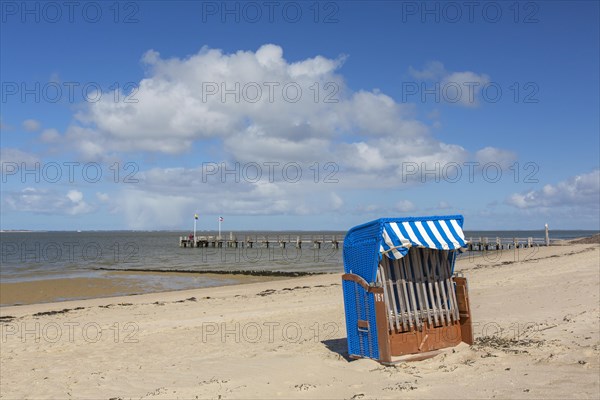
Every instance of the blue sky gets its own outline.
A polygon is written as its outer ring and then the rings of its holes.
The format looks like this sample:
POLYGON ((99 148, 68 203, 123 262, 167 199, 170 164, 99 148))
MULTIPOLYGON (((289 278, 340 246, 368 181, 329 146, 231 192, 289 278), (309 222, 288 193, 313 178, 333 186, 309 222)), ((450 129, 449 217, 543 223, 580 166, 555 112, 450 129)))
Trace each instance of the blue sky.
POLYGON ((226 229, 343 229, 379 217, 463 213, 467 229, 537 229, 548 223, 553 229, 600 229, 599 16, 598 2, 475 2, 472 9, 460 2, 161 2, 82 2, 70 10, 70 2, 2 2, 0 71, 1 77, 2 229, 190 229, 194 212, 199 212, 201 229, 216 229, 218 215, 224 215, 226 229))

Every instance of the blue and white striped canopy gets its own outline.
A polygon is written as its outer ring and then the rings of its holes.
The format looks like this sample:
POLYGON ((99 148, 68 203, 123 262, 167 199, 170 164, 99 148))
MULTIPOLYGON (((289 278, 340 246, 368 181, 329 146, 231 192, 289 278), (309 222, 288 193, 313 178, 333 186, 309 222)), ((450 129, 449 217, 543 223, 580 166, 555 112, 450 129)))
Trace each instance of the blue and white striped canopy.
POLYGON ((385 222, 383 225, 383 239, 380 246, 380 252, 391 259, 399 259, 405 256, 411 247, 419 247, 442 250, 453 250, 467 246, 462 229, 456 219, 433 219, 431 220, 418 220, 402 222, 385 222))

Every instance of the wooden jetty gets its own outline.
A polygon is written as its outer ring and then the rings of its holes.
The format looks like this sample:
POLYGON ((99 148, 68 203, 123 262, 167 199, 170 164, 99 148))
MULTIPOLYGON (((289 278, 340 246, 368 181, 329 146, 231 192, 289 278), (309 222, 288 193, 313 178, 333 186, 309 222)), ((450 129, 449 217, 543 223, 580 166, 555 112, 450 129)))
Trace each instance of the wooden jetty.
POLYGON ((496 237, 494 241, 486 237, 479 237, 474 240, 471 236, 467 242, 467 247, 469 251, 484 251, 497 250, 510 249, 529 248, 543 246, 550 246, 551 243, 548 224, 545 224, 545 235, 543 238, 539 237, 535 237, 519 238, 520 237, 504 238, 496 237))
POLYGON ((471 237, 467 242, 467 247, 469 251, 487 251, 509 249, 528 248, 551 245, 551 241, 548 237, 544 238, 537 238, 533 237, 521 238, 517 237, 509 238, 503 238, 497 237, 492 239, 485 237, 473 238, 471 237))
MULTIPOLYGON (((327 248, 339 249, 343 242, 343 238, 339 239, 336 235, 312 235, 308 237, 300 235, 278 235, 274 236, 264 235, 247 235, 240 239, 230 231, 229 237, 225 238, 220 236, 197 236, 193 238, 182 236, 179 237, 179 247, 202 248, 273 248, 277 247, 285 249, 289 246, 293 246, 297 249, 307 248, 318 249, 329 249, 327 248)), ((467 250, 475 252, 480 251, 488 251, 510 249, 528 248, 552 245, 550 240, 548 236, 544 238, 536 237, 519 237, 507 238, 496 237, 494 238, 482 237, 475 238, 471 237, 467 239, 467 250)))
POLYGON ((337 235, 323 235, 319 236, 311 235, 309 238, 299 235, 294 236, 290 235, 278 235, 274 237, 266 235, 248 235, 243 238, 239 238, 230 231, 229 238, 224 238, 220 236, 201 236, 191 237, 179 236, 179 247, 202 248, 252 248, 256 247, 267 248, 275 247, 284 248, 288 246, 293 246, 297 249, 308 248, 312 245, 312 249, 330 248, 339 249, 340 244, 343 244, 343 239, 338 239, 337 235))

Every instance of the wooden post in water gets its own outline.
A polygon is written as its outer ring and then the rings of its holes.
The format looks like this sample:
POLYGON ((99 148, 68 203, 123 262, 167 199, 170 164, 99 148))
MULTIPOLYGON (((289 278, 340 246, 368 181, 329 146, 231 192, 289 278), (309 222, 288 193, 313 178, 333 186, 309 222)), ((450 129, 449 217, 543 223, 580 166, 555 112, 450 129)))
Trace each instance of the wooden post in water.
POLYGON ((193 236, 193 242, 191 247, 194 247, 194 245, 196 242, 196 229, 197 225, 198 215, 196 212, 194 215, 194 219, 193 236))
POLYGON ((313 248, 316 249, 320 249, 321 247, 321 242, 318 238, 318 236, 315 240, 315 237, 311 235, 311 238, 313 242, 313 248))
POLYGON ((334 234, 332 241, 332 248, 337 249, 339 248, 339 243, 335 235, 334 234))

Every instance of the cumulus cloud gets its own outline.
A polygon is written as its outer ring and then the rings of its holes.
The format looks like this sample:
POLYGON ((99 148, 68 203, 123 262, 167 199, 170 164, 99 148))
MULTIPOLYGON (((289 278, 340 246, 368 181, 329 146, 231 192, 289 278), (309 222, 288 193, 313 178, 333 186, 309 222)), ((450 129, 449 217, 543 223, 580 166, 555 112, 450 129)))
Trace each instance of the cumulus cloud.
POLYGON ((83 193, 79 191, 75 190, 70 190, 67 194, 67 198, 68 198, 74 203, 80 203, 83 199, 83 193))
POLYGON ((91 206, 83 200, 84 197, 82 192, 75 190, 70 190, 67 194, 67 198, 72 202, 71 206, 65 211, 69 214, 74 215, 84 214, 93 211, 93 207, 91 206))
POLYGON ((507 199, 507 203, 512 206, 522 209, 541 208, 552 208, 575 207, 592 208, 597 210, 600 206, 600 170, 594 170, 594 171, 572 177, 567 180, 554 184, 546 184, 541 190, 534 190, 523 193, 516 193, 512 195, 507 199))
MULTIPOLYGON (((399 102, 379 90, 349 89, 340 71, 347 57, 328 58, 320 55, 297 61, 286 60, 281 46, 266 44, 254 51, 240 51, 229 53, 206 47, 188 57, 164 57, 152 49, 141 56, 146 75, 131 93, 106 93, 98 102, 82 104, 71 125, 62 134, 48 128, 39 135, 43 143, 72 145, 83 161, 108 161, 129 153, 159 153, 177 155, 187 152, 198 143, 216 143, 222 151, 221 159, 230 163, 300 163, 304 174, 300 182, 291 184, 282 178, 281 169, 274 181, 236 182, 201 181, 207 171, 205 166, 186 168, 156 168, 138 173, 139 184, 110 195, 96 194, 95 200, 104 206, 118 204, 131 227, 175 227, 184 222, 187 210, 196 208, 200 198, 205 212, 219 214, 225 209, 234 214, 255 215, 278 214, 315 214, 358 207, 345 201, 343 190, 393 187, 420 182, 418 175, 405 179, 403 168, 406 163, 431 166, 468 161, 473 156, 460 145, 441 141, 432 134, 431 127, 416 118, 414 105, 399 102), (314 165, 318 165, 318 184, 314 185, 314 165), (335 187, 323 183, 326 176, 332 177, 335 187)), ((440 62, 423 71, 414 73, 424 79, 476 79, 471 73, 447 72, 440 62)), ((500 151, 482 150, 481 157, 506 156, 500 151)), ((400 208, 407 211, 415 207, 405 202, 400 208)), ((366 212, 375 212, 377 206, 367 205, 366 212)))
MULTIPOLYGON (((320 56, 295 63, 289 63, 284 59, 281 47, 273 45, 264 45, 255 52, 247 51, 225 54, 219 50, 204 48, 198 53, 185 59, 164 59, 155 51, 148 51, 142 59, 147 69, 148 77, 139 83, 139 88, 130 100, 135 102, 114 102, 114 96, 103 96, 101 101, 92 104, 77 116, 80 122, 94 128, 95 132, 75 130, 70 134, 79 144, 88 148, 90 139, 104 148, 126 150, 143 150, 177 154, 187 150, 192 141, 215 137, 235 140, 258 132, 262 135, 279 137, 283 144, 300 142, 306 139, 331 136, 337 124, 336 118, 328 117, 332 107, 323 107, 326 97, 335 93, 331 100, 336 100, 343 82, 335 72, 342 60, 330 60, 320 56)), ((94 153, 94 149, 84 148, 85 153, 94 153)))
POLYGON ((409 74, 417 80, 431 82, 424 88, 434 91, 439 96, 439 100, 446 103, 456 104, 468 107, 473 107, 479 104, 479 97, 482 89, 486 84, 490 83, 490 77, 485 74, 480 74, 470 71, 457 71, 451 72, 446 70, 444 64, 438 61, 433 61, 426 64, 422 71, 409 66, 409 74))
POLYGON ((222 140, 224 148, 233 159, 245 161, 280 160, 308 161, 354 160, 353 167, 368 171, 381 170, 388 161, 377 157, 390 147, 402 148, 402 154, 413 154, 454 159, 459 146, 447 145, 434 139, 428 126, 414 118, 412 105, 399 103, 379 90, 350 91, 339 71, 345 60, 343 56, 334 59, 318 56, 295 62, 286 61, 281 46, 267 44, 254 51, 240 51, 228 54, 216 49, 202 48, 198 53, 186 58, 164 58, 156 51, 150 50, 141 58, 148 72, 129 101, 114 102, 114 95, 102 96, 100 101, 88 104, 76 117, 77 122, 67 129, 66 138, 87 159, 100 159, 111 152, 146 151, 179 154, 188 150, 194 142, 215 138, 222 140))

